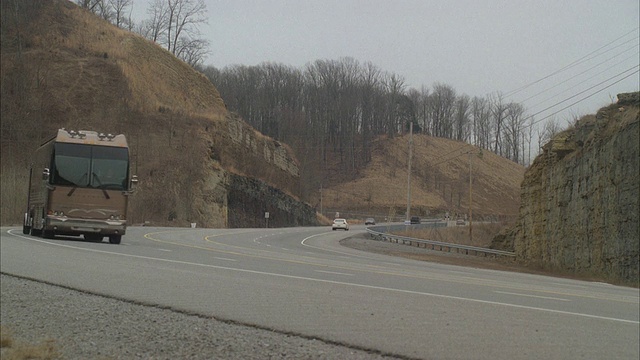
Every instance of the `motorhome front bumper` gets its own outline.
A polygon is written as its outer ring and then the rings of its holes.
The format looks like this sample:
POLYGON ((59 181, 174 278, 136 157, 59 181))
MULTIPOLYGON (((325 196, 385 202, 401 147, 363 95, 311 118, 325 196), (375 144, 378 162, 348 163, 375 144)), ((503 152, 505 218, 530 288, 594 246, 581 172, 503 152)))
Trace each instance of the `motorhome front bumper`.
POLYGON ((45 228, 48 231, 52 231, 57 234, 65 234, 72 235, 89 233, 107 235, 124 235, 126 230, 126 221, 122 220, 99 220, 93 219, 89 220, 58 217, 52 216, 47 216, 45 228))

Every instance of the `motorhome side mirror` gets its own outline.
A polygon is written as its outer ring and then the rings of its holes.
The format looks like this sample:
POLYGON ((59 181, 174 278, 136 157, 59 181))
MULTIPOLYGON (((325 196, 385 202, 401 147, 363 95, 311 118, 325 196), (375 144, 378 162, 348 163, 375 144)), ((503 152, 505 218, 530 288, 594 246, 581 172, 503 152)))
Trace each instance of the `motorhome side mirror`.
POLYGON ((49 180, 50 176, 50 169, 45 167, 42 173, 42 180, 45 181, 45 182, 49 180))
POLYGON ((134 190, 138 183, 138 179, 137 175, 133 175, 130 180, 131 186, 130 185, 131 190, 134 190))

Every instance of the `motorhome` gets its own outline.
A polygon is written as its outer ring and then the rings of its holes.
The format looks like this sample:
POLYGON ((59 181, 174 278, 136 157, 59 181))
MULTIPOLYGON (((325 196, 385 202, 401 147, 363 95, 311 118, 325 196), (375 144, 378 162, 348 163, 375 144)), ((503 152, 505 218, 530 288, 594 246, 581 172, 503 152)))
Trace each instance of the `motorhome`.
POLYGON ((101 241, 106 236, 111 244, 120 244, 127 227, 127 209, 129 198, 138 180, 130 171, 130 153, 125 136, 100 133, 93 131, 59 129, 56 136, 40 146, 35 153, 30 171, 27 204, 23 224, 23 233, 50 238, 59 235, 83 236, 88 241, 101 241))

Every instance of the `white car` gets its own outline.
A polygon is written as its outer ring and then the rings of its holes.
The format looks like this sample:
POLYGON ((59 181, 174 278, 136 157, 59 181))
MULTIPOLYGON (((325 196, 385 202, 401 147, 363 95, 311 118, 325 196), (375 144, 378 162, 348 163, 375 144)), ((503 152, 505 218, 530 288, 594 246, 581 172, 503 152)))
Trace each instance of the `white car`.
POLYGON ((332 226, 332 230, 340 229, 344 229, 346 231, 350 230, 349 229, 349 225, 346 220, 347 219, 337 218, 339 219, 334 219, 332 226))

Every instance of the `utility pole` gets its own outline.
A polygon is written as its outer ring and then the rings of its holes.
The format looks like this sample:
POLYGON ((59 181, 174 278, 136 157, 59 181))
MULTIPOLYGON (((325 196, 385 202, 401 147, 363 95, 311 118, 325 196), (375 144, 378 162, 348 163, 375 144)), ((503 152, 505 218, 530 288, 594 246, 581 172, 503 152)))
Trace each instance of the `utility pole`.
POLYGON ((473 235, 472 230, 473 226, 472 219, 472 155, 472 151, 471 151, 467 154, 469 154, 469 231, 470 243, 474 242, 473 241, 473 235))
POLYGON ((323 184, 321 182, 320 191, 320 214, 323 214, 323 196, 322 192, 323 188, 323 184))
POLYGON ((408 169, 407 192, 407 204, 406 217, 406 221, 410 221, 411 194, 411 172, 412 150, 412 146, 413 142, 412 138, 413 126, 413 121, 411 121, 410 126, 409 148, 408 165, 408 169))

